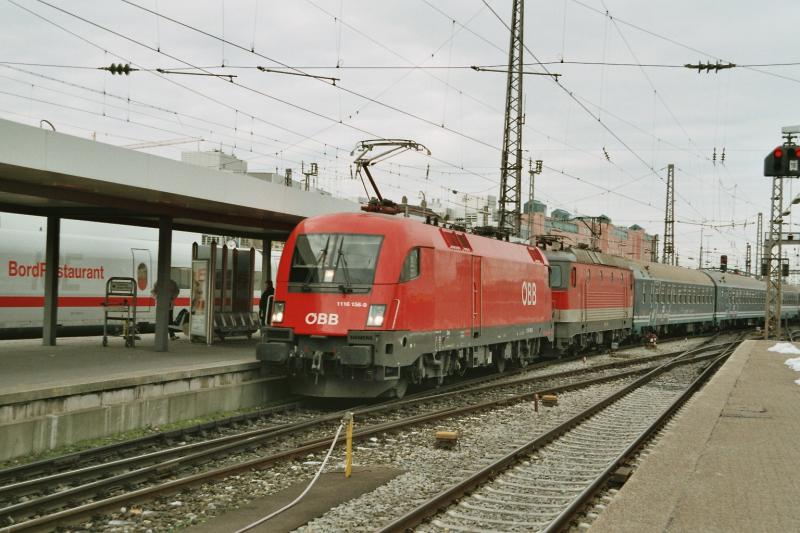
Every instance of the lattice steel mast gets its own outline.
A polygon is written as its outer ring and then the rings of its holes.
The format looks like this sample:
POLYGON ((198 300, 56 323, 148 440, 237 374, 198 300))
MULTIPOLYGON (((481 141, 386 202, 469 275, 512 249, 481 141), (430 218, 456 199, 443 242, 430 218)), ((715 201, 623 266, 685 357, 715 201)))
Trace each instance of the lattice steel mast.
POLYGON ((751 243, 747 243, 746 247, 745 269, 748 276, 752 274, 751 270, 752 264, 752 256, 751 258, 752 250, 751 243))
POLYGON ((669 163, 668 167, 666 199, 665 222, 662 264, 674 265, 674 227, 675 223, 674 216, 674 207, 675 203, 674 192, 674 165, 669 163))
POLYGON ((513 235, 520 235, 521 213, 522 135, 524 119, 522 105, 523 83, 523 22, 524 0, 514 0, 512 9, 511 30, 509 52, 503 143, 501 162, 501 177, 499 201, 499 229, 513 235))
POLYGON ((756 251, 756 268, 755 273, 757 278, 761 279, 763 272, 763 242, 764 238, 763 231, 763 214, 759 211, 757 219, 757 228, 756 251))
POLYGON ((764 259, 767 264, 766 281, 765 316, 764 339, 780 339, 781 327, 780 319, 781 313, 782 280, 781 275, 781 254, 782 226, 783 222, 781 217, 783 198, 783 176, 774 176, 772 183, 770 224, 764 250, 764 259))

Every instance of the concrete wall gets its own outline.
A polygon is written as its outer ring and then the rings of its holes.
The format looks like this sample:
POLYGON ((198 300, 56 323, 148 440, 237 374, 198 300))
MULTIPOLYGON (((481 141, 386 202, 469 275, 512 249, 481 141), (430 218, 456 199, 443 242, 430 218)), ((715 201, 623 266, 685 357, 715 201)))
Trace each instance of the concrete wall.
POLYGON ((0 406, 0 461, 8 459, 135 429, 162 425, 217 413, 262 405, 286 395, 287 389, 283 378, 261 378, 258 366, 255 362, 251 367, 220 373, 187 377, 160 382, 144 383, 105 390, 77 393, 29 400, 0 406))

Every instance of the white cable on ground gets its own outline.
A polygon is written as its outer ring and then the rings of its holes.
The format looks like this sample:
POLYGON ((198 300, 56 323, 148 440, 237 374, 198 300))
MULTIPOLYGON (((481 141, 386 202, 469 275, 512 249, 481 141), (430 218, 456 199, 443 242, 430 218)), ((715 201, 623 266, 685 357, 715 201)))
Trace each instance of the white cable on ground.
POLYGON ((343 420, 337 430, 327 454, 314 477, 302 493, 294 500, 285 506, 262 518, 240 529, 235 531, 235 533, 243 533, 269 520, 290 508, 296 504, 305 496, 315 483, 325 467, 338 440, 340 434, 347 421, 343 420))

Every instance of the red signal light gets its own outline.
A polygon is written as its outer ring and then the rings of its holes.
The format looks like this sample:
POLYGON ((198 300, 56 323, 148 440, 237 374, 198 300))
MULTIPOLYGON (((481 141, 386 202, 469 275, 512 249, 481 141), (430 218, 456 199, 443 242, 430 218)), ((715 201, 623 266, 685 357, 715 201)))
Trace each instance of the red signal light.
POLYGON ((795 157, 800 158, 800 147, 793 148, 795 157))
POLYGON ((783 152, 782 148, 778 147, 774 150, 773 154, 776 159, 779 159, 783 157, 783 152))

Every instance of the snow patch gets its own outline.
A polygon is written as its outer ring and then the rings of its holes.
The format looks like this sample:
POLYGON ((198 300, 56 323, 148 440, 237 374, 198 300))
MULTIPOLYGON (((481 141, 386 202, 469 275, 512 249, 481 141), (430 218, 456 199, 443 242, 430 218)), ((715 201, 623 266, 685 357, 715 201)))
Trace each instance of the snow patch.
POLYGON ((793 370, 800 372, 800 357, 796 358, 786 359, 785 364, 791 368, 793 370))
MULTIPOLYGON (((782 342, 784 343, 777 343, 767 350, 777 353, 792 355, 800 355, 800 350, 792 343, 782 342)), ((796 357, 785 360, 784 364, 788 366, 795 371, 800 372, 800 357, 796 357)), ((800 378, 794 382, 800 386, 800 378)))
MULTIPOLYGON (((784 363, 785 364, 795 371, 800 372, 800 357, 795 357, 797 358, 791 358, 786 360, 784 363)), ((800 379, 794 381, 796 384, 800 385, 800 379)))
POLYGON ((784 354, 795 355, 800 355, 800 349, 795 346, 794 344, 786 342, 780 342, 769 348, 768 347, 768 351, 784 354))

